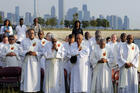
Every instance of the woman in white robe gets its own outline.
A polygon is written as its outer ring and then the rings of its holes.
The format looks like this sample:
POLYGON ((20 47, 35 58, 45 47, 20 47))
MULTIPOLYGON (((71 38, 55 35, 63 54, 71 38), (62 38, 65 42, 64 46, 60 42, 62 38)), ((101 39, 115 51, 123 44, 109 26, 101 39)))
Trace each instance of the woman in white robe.
POLYGON ((71 47, 71 56, 73 56, 77 55, 77 60, 75 64, 73 66, 71 72, 71 82, 70 89, 70 93, 75 93, 88 92, 88 84, 89 68, 89 45, 83 41, 83 36, 80 34, 79 34, 75 37, 77 37, 77 42, 74 43, 71 47))
POLYGON ((40 76, 41 78, 40 69, 40 64, 39 62, 40 52, 38 52, 39 50, 39 43, 38 39, 35 38, 34 35, 35 34, 33 29, 30 29, 29 32, 29 38, 26 39, 26 42, 23 42, 22 45, 22 50, 23 50, 21 54, 24 58, 22 68, 21 84, 21 90, 24 92, 36 92, 40 91, 40 76))
POLYGON ((118 93, 138 93, 138 76, 137 69, 139 61, 139 49, 137 45, 131 42, 133 42, 133 37, 132 35, 128 35, 127 38, 127 43, 121 45, 118 52, 118 64, 120 69, 119 82, 118 89, 118 93))
POLYGON ((113 61, 113 58, 111 50, 106 48, 105 45, 105 40, 102 40, 101 38, 100 44, 100 48, 99 46, 94 48, 94 49, 91 54, 90 59, 90 61, 93 67, 93 75, 92 80, 91 89, 90 93, 113 93, 112 78, 111 69, 111 65, 113 61))
POLYGON ((63 45, 59 42, 55 40, 57 39, 53 39, 52 42, 54 43, 50 43, 45 46, 45 51, 44 55, 46 59, 46 64, 47 62, 45 69, 44 85, 43 89, 44 91, 44 93, 65 93, 64 75, 64 71, 62 63, 62 59, 64 56, 64 50, 63 45))

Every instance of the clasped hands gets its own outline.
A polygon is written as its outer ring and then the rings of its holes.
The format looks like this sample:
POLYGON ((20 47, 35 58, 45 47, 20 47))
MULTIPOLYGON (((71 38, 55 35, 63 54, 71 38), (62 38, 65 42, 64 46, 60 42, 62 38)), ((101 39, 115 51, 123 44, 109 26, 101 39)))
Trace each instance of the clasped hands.
POLYGON ((35 52, 30 51, 26 53, 26 55, 37 56, 36 52, 35 52))
POLYGON ((15 56, 17 55, 13 52, 11 52, 6 55, 7 56, 15 56))
POLYGON ((133 64, 129 62, 130 63, 125 63, 125 68, 128 68, 133 67, 133 64))
POLYGON ((103 58, 97 62, 100 63, 107 63, 108 62, 107 59, 103 58))

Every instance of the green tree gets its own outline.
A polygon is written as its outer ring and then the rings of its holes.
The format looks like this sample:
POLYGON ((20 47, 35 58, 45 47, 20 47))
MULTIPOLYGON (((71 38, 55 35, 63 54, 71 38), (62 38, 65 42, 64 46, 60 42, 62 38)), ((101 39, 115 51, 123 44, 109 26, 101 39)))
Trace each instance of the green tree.
POLYGON ((46 24, 45 23, 45 20, 41 17, 38 17, 38 23, 42 25, 46 24))
POLYGON ((68 27, 66 28, 70 27, 71 23, 71 21, 67 20, 65 20, 64 23, 65 27, 68 27))
POLYGON ((110 26, 109 23, 110 22, 105 19, 102 19, 102 27, 105 27, 106 28, 110 26))
POLYGON ((82 27, 85 28, 89 26, 90 25, 89 21, 82 21, 82 27))
POLYGON ((97 25, 97 27, 101 27, 102 25, 102 20, 100 19, 96 19, 97 25))
POLYGON ((92 20, 91 19, 90 24, 92 27, 96 27, 97 25, 97 24, 96 20, 92 20))
POLYGON ((52 26, 52 27, 57 25, 57 21, 56 17, 52 17, 54 18, 50 18, 49 21, 49 25, 52 26))
POLYGON ((50 25, 49 24, 49 19, 47 19, 45 23, 46 26, 50 25))
POLYGON ((64 20, 62 19, 60 23, 60 25, 64 25, 64 20))
POLYGON ((2 25, 3 21, 2 16, 0 16, 0 22, 2 25))

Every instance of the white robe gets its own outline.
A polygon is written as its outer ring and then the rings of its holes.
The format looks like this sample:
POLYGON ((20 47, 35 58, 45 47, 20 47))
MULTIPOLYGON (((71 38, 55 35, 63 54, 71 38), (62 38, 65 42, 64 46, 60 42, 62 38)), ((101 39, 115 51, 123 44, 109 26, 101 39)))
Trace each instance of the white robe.
POLYGON ((111 70, 111 66, 113 59, 112 53, 111 50, 107 49, 108 48, 100 49, 99 45, 98 47, 95 47, 90 56, 90 61, 93 67, 93 75, 92 80, 91 89, 90 93, 113 93, 112 78, 111 70), (102 57, 103 58, 107 59, 108 63, 98 63, 99 59, 100 61, 102 57))
MULTIPOLYGON (((46 44, 51 43, 45 39, 39 40, 40 44, 39 45, 40 49, 39 47, 40 50, 38 50, 42 53, 46 52, 45 51, 45 48, 46 44)), ((43 55, 42 55, 39 62, 40 62, 41 66, 41 69, 42 67, 45 71, 45 61, 46 61, 43 55)))
POLYGON ((62 44, 57 42, 57 44, 60 44, 59 48, 58 46, 58 51, 52 51, 52 43, 47 44, 45 48, 45 52, 44 55, 46 59, 45 75, 44 80, 44 85, 43 89, 45 93, 65 93, 65 89, 64 78, 64 71, 62 61, 63 56, 64 58, 64 49, 62 44))
POLYGON ((41 75, 40 70, 40 64, 39 62, 40 52, 38 52, 39 48, 39 43, 38 39, 35 39, 31 40, 27 38, 25 43, 24 41, 22 44, 23 53, 22 51, 22 56, 24 56, 24 58, 22 68, 21 84, 21 90, 25 92, 35 92, 40 91, 40 79, 41 75), (31 51, 36 52, 37 56, 33 56, 27 55, 28 56, 24 55, 28 52, 31 51), (35 45, 35 46, 32 45, 36 44, 35 45))
POLYGON ((116 42, 117 43, 110 42, 105 46, 109 48, 110 48, 113 54, 114 58, 112 66, 113 69, 118 69, 117 64, 117 55, 118 45, 120 45, 116 42))
POLYGON ((0 66, 5 67, 6 65, 7 64, 3 61, 5 61, 2 56, 2 51, 4 47, 6 44, 5 45, 2 41, 0 44, 0 66))
POLYGON ((71 82, 70 93, 77 92, 88 92, 88 84, 89 68, 89 45, 86 45, 86 44, 83 40, 81 44, 82 49, 83 50, 79 51, 78 46, 76 42, 72 45, 71 50, 71 56, 79 55, 77 57, 77 61, 73 66, 71 72, 71 82))
POLYGON ((24 25, 22 25, 22 28, 19 24, 16 28, 17 36, 17 41, 21 41, 20 42, 24 39, 26 38, 26 33, 27 27, 24 25))
POLYGON ((122 47, 119 48, 118 55, 118 64, 120 68, 119 84, 118 89, 118 93, 138 93, 138 78, 137 69, 139 61, 139 50, 138 46, 132 43, 133 44, 129 45, 126 43, 120 46, 122 47), (131 67, 127 69, 127 67, 126 69, 124 64, 127 62, 131 62, 134 66, 135 67, 131 67))
POLYGON ((14 43, 16 44, 7 44, 3 47, 2 51, 2 55, 3 59, 6 64, 6 67, 18 67, 19 66, 20 68, 21 64, 21 60, 19 55, 20 55, 21 48, 20 48, 18 44, 14 43), (10 57, 12 56, 5 56, 9 53, 11 52, 13 52, 17 55, 15 56, 10 57))
POLYGON ((71 55, 70 51, 71 45, 67 42, 65 43, 63 43, 65 55, 63 62, 64 60, 64 69, 68 70, 67 71, 67 79, 68 87, 70 87, 70 80, 69 80, 72 67, 73 67, 73 65, 70 61, 71 55))

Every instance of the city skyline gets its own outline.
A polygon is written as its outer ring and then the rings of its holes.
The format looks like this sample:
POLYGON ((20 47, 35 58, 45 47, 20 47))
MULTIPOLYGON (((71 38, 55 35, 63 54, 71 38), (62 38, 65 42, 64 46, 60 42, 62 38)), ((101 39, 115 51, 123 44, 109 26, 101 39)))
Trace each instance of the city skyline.
MULTIPOLYGON (((136 9, 134 8, 131 9, 131 10, 128 8, 127 10, 126 7, 127 4, 126 4, 123 2, 127 0, 125 0, 120 3, 123 5, 119 5, 119 7, 115 10, 114 8, 107 9, 110 8, 109 7, 109 6, 105 5, 107 6, 105 9, 104 7, 104 12, 103 11, 103 9, 100 8, 100 6, 103 7, 102 3, 99 4, 99 7, 100 9, 95 9, 98 7, 96 6, 92 6, 91 7, 90 2, 93 3, 98 3, 97 0, 91 1, 93 0, 89 0, 83 1, 85 0, 78 1, 80 0, 71 1, 75 3, 69 3, 69 5, 67 0, 65 2, 65 10, 64 8, 65 15, 69 8, 76 7, 80 9, 81 10, 82 10, 82 6, 83 4, 87 4, 88 8, 89 12, 90 10, 91 16, 95 16, 96 18, 100 15, 106 16, 109 15, 109 16, 112 15, 116 15, 122 17, 126 16, 127 15, 130 19, 131 26, 132 30, 134 28, 140 28, 139 26, 140 22, 137 16, 139 15, 132 16, 131 13, 133 9, 136 9), (124 5, 122 4, 125 4, 124 7, 121 7, 122 10, 119 10, 120 6, 124 5), (104 13, 106 10, 110 11, 105 13, 104 13), (127 12, 122 12, 123 10, 127 12), (120 13, 117 12, 119 11, 120 13), (128 11, 130 10, 130 12, 128 11)), ((14 10, 15 6, 19 6, 20 8, 20 14, 21 16, 25 16, 25 12, 31 12, 33 15, 33 7, 34 9, 33 4, 33 0, 32 1, 28 1, 28 3, 27 5, 26 2, 28 0, 24 0, 25 1, 23 4, 23 0, 17 1, 17 0, 10 0, 8 6, 6 7, 11 7, 6 9, 5 9, 3 5, 4 5, 5 1, 9 1, 8 0, 2 1, 1 1, 2 3, 0 4, 1 8, 0 12, 2 9, 5 13, 10 12, 14 13, 14 10), (18 2, 14 3, 16 1, 18 2), (26 6, 23 5, 25 5, 26 3, 26 6)), ((51 12, 52 5, 53 6, 55 6, 56 10, 56 15, 58 18, 58 0, 51 1, 49 0, 37 0, 38 6, 37 4, 38 8, 37 11, 38 15, 41 15, 39 16, 44 17, 45 14, 50 14, 51 12), (45 8, 41 2, 45 2, 46 4, 45 8), (56 1, 55 3, 53 2, 56 1)), ((113 3, 115 2, 109 2, 112 3, 110 6, 113 6, 113 3)), ((99 0, 100 2, 104 2, 104 1, 99 0)), ((129 1, 128 1, 129 3, 131 2, 129 1)), ((119 3, 120 2, 116 3, 119 4, 119 3)), ((134 0, 136 1, 138 0, 134 0)))

